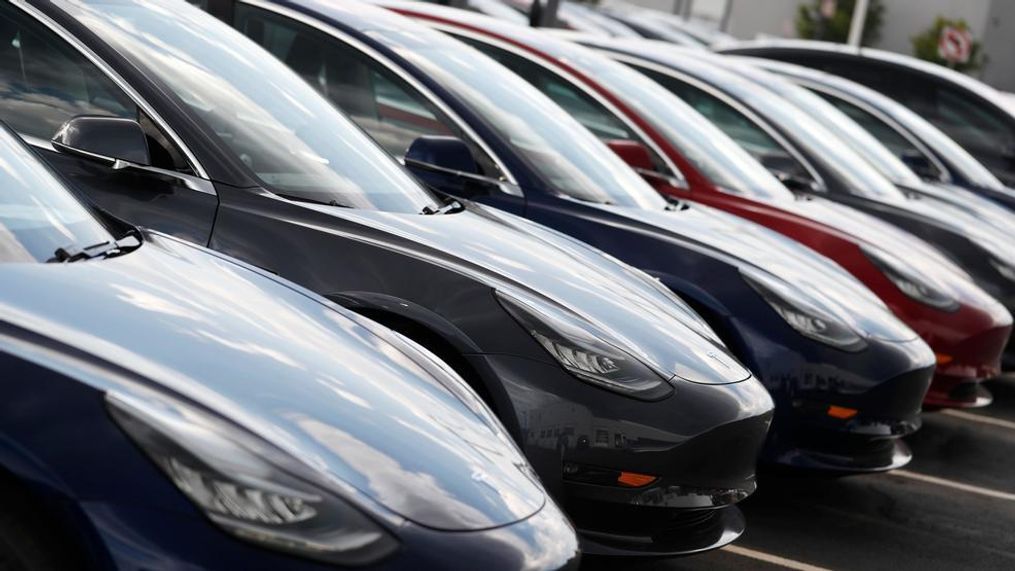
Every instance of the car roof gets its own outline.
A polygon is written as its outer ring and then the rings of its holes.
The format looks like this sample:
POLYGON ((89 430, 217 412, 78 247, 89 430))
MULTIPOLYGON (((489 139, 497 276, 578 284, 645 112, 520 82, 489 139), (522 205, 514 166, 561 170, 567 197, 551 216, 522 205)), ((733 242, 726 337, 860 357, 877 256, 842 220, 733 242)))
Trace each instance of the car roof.
POLYGON ((810 40, 788 39, 762 39, 741 42, 721 47, 718 51, 728 53, 752 53, 754 49, 769 50, 779 50, 828 54, 865 59, 904 67, 960 86, 985 99, 1011 115, 1002 96, 996 90, 982 82, 962 73, 937 64, 906 55, 874 48, 850 46, 843 44, 810 40))

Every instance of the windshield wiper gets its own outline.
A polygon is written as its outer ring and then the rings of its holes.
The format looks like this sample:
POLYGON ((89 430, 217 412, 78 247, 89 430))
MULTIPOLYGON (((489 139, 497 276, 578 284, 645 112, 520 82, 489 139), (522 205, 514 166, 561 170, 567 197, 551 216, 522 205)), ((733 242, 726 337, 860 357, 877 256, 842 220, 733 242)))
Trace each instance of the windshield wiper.
POLYGON ((428 205, 423 207, 419 214, 426 215, 442 215, 460 211, 465 209, 463 204, 456 200, 451 200, 450 202, 436 209, 428 205))
POLYGON ((345 208, 353 208, 352 206, 338 202, 337 200, 332 199, 327 201, 296 195, 278 193, 274 193, 278 196, 292 201, 301 202, 345 208))
POLYGON ((126 236, 117 240, 103 242, 83 247, 74 244, 58 248, 54 251, 53 257, 49 259, 46 263, 69 263, 100 258, 109 258, 124 254, 140 246, 142 241, 132 232, 126 236))
POLYGON ((672 197, 665 196, 666 204, 664 207, 664 211, 681 211, 686 210, 690 208, 689 204, 679 199, 672 197))

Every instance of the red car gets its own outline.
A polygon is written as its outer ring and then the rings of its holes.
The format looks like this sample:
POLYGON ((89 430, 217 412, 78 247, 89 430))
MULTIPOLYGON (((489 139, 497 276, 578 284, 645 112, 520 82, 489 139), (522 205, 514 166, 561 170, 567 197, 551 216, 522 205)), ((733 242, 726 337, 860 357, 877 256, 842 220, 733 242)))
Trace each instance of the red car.
POLYGON ((665 195, 706 204, 755 221, 792 238, 836 261, 870 288, 901 318, 927 341, 937 354, 938 370, 924 404, 929 407, 971 407, 988 405, 993 397, 979 383, 1000 373, 1001 356, 1012 330, 1012 317, 1003 306, 970 281, 969 276, 924 241, 859 211, 821 199, 794 194, 745 151, 693 109, 648 78, 606 56, 546 33, 463 11, 422 3, 380 2, 388 8, 426 22, 474 46, 530 81, 603 139, 665 195))

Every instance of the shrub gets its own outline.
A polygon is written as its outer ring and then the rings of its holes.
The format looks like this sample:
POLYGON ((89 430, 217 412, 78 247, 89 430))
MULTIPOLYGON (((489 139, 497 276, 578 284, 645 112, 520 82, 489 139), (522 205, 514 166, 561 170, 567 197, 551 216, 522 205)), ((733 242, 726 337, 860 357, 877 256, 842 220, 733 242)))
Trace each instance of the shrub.
MULTIPOLYGON (((834 15, 829 19, 825 19, 820 12, 821 0, 811 0, 799 6, 796 19, 796 30, 799 37, 807 39, 812 39, 843 43, 847 41, 853 12, 856 0, 838 0, 834 15)), ((870 0, 861 41, 861 45, 870 45, 876 42, 879 38, 885 10, 882 0, 870 0)))

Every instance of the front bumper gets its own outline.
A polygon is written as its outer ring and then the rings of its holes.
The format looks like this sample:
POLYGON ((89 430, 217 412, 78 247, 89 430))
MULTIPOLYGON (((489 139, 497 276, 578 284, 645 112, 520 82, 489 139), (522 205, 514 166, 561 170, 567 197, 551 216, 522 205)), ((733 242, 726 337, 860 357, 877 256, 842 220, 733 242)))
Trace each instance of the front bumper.
POLYGON ((1015 346, 1011 337, 1012 325, 1004 325, 989 329, 955 344, 935 343, 934 348, 938 355, 939 365, 924 403, 928 409, 952 408, 976 408, 989 405, 994 399, 989 391, 980 384, 983 380, 994 378, 1015 365, 1015 346))
POLYGON ((692 553, 725 545, 743 531, 735 516, 721 509, 749 495, 755 489, 755 462, 765 439, 772 412, 772 400, 756 379, 721 386, 679 382, 673 395, 658 402, 637 401, 582 382, 552 363, 501 355, 472 356, 481 360, 494 371, 508 392, 521 446, 546 487, 576 524, 582 537, 583 547, 600 554, 660 556, 692 553), (680 532, 664 533, 666 527, 631 529, 632 522, 669 522, 680 532), (633 484, 624 482, 621 473, 643 478, 633 484), (703 517, 702 511, 726 514, 703 517))
MULTIPOLYGON (((773 439, 773 450, 766 453, 766 460, 776 465, 797 469, 839 474, 853 474, 882 472, 900 468, 908 464, 912 458, 912 452, 899 436, 888 438, 876 438, 833 432, 816 431, 801 439, 786 444, 773 439)), ((918 423, 909 433, 918 427, 918 423)))
POLYGON ((934 356, 923 341, 891 342, 872 339, 861 353, 848 353, 819 344, 792 338, 781 339, 766 331, 756 331, 741 320, 737 332, 744 336, 736 341, 738 352, 761 377, 776 403, 775 419, 761 458, 764 464, 848 474, 890 470, 906 464, 911 456, 898 439, 919 429, 921 405, 934 372, 934 356))
MULTIPOLYGON (((745 531, 745 521, 742 513, 735 505, 719 509, 676 512, 665 510, 631 510, 612 514, 621 525, 612 525, 607 531, 592 527, 581 531, 582 553, 600 556, 669 556, 688 555, 720 548, 736 540, 745 531)), ((590 504, 589 509, 609 508, 590 504)))
MULTIPOLYGON (((82 506, 115 569, 222 569, 316 571, 334 570, 333 566, 285 554, 241 541, 220 531, 201 515, 92 502, 85 502, 82 506)), ((397 537, 402 546, 395 552, 376 565, 390 570, 444 569, 482 569, 486 571, 540 570, 549 569, 577 570, 580 553, 573 529, 565 524, 554 504, 548 503, 541 511, 520 522, 506 526, 487 530, 464 532, 439 532, 406 522, 397 529, 397 537)))

